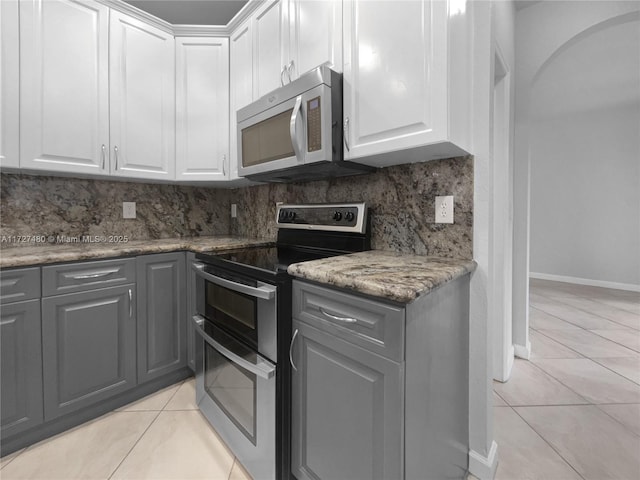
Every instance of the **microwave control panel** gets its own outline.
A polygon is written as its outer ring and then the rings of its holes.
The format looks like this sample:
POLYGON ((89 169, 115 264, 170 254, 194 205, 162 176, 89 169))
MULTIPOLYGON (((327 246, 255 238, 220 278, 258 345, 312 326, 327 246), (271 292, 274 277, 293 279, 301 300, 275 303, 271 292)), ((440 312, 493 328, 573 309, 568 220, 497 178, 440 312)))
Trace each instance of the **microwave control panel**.
POLYGON ((320 97, 316 97, 307 101, 307 151, 312 152, 320 150, 322 146, 322 142, 321 129, 322 125, 321 120, 321 106, 320 97))

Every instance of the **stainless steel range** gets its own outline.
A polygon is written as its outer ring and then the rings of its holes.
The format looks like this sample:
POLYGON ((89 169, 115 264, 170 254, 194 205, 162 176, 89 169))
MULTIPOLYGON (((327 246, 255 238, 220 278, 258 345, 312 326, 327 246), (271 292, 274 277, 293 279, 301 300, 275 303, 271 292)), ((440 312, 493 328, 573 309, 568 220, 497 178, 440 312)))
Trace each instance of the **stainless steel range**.
POLYGON ((255 480, 290 478, 290 373, 289 352, 291 337, 291 278, 286 271, 289 264, 370 249, 369 217, 365 203, 342 204, 279 205, 276 214, 278 237, 275 247, 253 248, 222 254, 197 254, 197 314, 193 319, 198 335, 196 345, 196 398, 200 409, 255 480))

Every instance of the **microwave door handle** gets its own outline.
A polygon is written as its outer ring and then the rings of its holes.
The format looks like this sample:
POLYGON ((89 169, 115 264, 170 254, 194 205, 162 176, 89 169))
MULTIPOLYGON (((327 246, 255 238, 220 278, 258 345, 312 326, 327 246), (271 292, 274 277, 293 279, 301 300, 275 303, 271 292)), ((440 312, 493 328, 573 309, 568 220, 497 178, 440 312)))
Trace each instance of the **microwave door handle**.
POLYGON ((296 157, 299 161, 303 161, 302 150, 298 142, 297 127, 297 123, 298 115, 302 116, 301 104, 302 106, 302 96, 298 96, 294 107, 292 113, 290 121, 290 135, 293 148, 296 157))
POLYGON ((262 360, 262 362, 257 364, 250 362, 223 346, 206 333, 203 327, 204 318, 199 315, 194 315, 192 319, 193 324, 198 334, 202 337, 205 342, 222 355, 235 364, 264 379, 271 379, 275 374, 275 367, 271 366, 258 355, 258 358, 262 360))
POLYGON ((237 283, 227 279, 213 275, 204 271, 204 264, 194 264, 192 267, 199 276, 210 282, 225 288, 254 297, 269 300, 274 298, 276 291, 276 287, 270 287, 266 286, 258 287, 254 287, 240 283, 237 283))

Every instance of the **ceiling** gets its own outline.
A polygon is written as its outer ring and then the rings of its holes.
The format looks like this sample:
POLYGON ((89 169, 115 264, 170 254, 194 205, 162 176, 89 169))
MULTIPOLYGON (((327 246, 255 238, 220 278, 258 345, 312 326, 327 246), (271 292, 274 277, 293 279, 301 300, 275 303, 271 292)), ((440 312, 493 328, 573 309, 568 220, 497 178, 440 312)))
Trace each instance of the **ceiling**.
POLYGON ((168 22, 175 25, 226 25, 244 6, 248 0, 124 0, 125 2, 168 22))

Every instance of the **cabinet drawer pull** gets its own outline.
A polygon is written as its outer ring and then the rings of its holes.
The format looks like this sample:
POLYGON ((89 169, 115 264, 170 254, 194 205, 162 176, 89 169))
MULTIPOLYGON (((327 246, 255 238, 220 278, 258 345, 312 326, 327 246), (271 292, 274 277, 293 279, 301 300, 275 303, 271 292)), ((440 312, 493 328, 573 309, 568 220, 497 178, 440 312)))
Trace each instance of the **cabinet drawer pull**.
POLYGON ((331 314, 327 312, 321 307, 319 307, 319 311, 324 315, 329 318, 334 320, 346 323, 357 323, 357 319, 350 317, 342 317, 334 315, 331 314))
POLYGON ((289 357, 290 363, 295 372, 296 370, 297 372, 297 368, 294 363, 292 353, 294 345, 295 340, 299 332, 297 328, 292 337, 290 345, 289 353, 289 357))
POLYGON ((92 274, 76 275, 71 275, 70 277, 75 280, 79 280, 94 279, 104 277, 114 273, 118 273, 118 269, 109 269, 111 270, 107 270, 100 272, 92 274))

